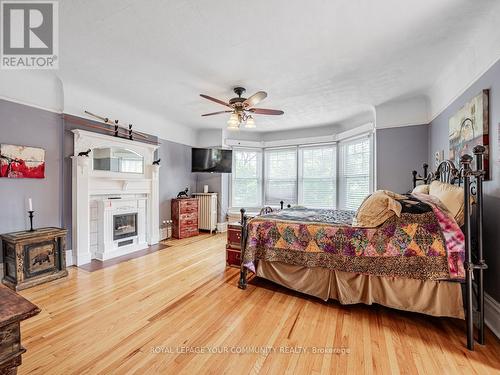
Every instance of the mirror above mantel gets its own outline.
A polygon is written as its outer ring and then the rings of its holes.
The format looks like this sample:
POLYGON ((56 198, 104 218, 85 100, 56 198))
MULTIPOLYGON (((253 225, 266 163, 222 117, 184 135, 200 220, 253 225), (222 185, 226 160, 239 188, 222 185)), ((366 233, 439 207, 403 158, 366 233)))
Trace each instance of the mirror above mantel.
POLYGON ((139 154, 133 151, 124 148, 114 147, 109 147, 105 148, 97 148, 93 149, 93 171, 103 171, 125 173, 140 174, 144 174, 144 158, 139 154))

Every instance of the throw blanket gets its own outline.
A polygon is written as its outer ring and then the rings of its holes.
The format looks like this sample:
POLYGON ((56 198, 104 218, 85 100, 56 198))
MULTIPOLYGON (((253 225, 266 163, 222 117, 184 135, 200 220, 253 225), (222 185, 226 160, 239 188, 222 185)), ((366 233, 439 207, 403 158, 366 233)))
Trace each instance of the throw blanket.
POLYGON ((310 209, 299 207, 283 210, 279 212, 256 217, 248 222, 247 241, 243 261, 244 266, 255 272, 255 260, 277 261, 307 267, 323 267, 335 270, 379 276, 400 277, 427 280, 464 279, 464 236, 454 219, 438 200, 426 194, 413 194, 399 200, 402 205, 401 217, 393 216, 377 228, 360 228, 351 226, 355 212, 338 210, 310 209))

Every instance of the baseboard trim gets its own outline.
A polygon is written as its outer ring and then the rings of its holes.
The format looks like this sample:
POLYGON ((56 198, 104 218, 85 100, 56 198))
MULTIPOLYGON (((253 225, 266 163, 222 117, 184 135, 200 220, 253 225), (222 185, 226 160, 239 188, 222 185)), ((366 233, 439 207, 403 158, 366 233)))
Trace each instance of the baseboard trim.
POLYGON ((485 292, 485 323, 495 335, 500 339, 500 303, 498 302, 492 297, 485 292))
POLYGON ((74 264, 73 253, 71 249, 65 251, 66 265, 67 267, 75 265, 74 264))

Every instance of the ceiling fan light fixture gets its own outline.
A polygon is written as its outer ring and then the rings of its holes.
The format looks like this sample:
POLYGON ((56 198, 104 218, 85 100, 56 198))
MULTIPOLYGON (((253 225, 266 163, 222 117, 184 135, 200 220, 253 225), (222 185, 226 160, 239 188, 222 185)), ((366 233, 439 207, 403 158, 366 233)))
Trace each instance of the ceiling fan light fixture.
POLYGON ((246 121, 245 128, 250 129, 256 128, 255 122, 252 116, 248 116, 248 117, 246 121))
POLYGON ((238 130, 239 128, 239 119, 237 114, 236 113, 232 113, 227 123, 227 129, 232 130, 238 130))
POLYGON ((255 106, 267 97, 267 93, 263 91, 259 91, 247 98, 242 97, 242 95, 245 91, 245 89, 241 87, 235 87, 234 91, 238 96, 230 99, 229 101, 224 101, 204 94, 200 94, 201 97, 229 108, 230 110, 219 111, 210 113, 202 114, 203 117, 229 113, 231 113, 230 117, 227 122, 227 130, 238 130, 243 126, 248 129, 252 129, 257 128, 252 114, 265 115, 284 115, 283 111, 279 110, 260 108, 255 108, 255 106))

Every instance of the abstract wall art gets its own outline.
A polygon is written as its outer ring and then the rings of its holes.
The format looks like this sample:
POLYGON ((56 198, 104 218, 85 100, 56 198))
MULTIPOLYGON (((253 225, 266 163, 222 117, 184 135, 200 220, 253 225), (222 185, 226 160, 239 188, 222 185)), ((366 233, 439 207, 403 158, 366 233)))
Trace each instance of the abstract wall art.
POLYGON ((477 145, 483 145, 486 149, 484 156, 484 168, 486 172, 485 180, 489 180, 489 90, 484 90, 473 98, 457 111, 449 120, 449 158, 454 161, 457 168, 460 168, 460 157, 466 154, 473 156, 473 148, 477 145))
POLYGON ((45 150, 41 148, 4 144, 0 144, 0 177, 7 178, 36 178, 40 179, 45 177, 45 150))

